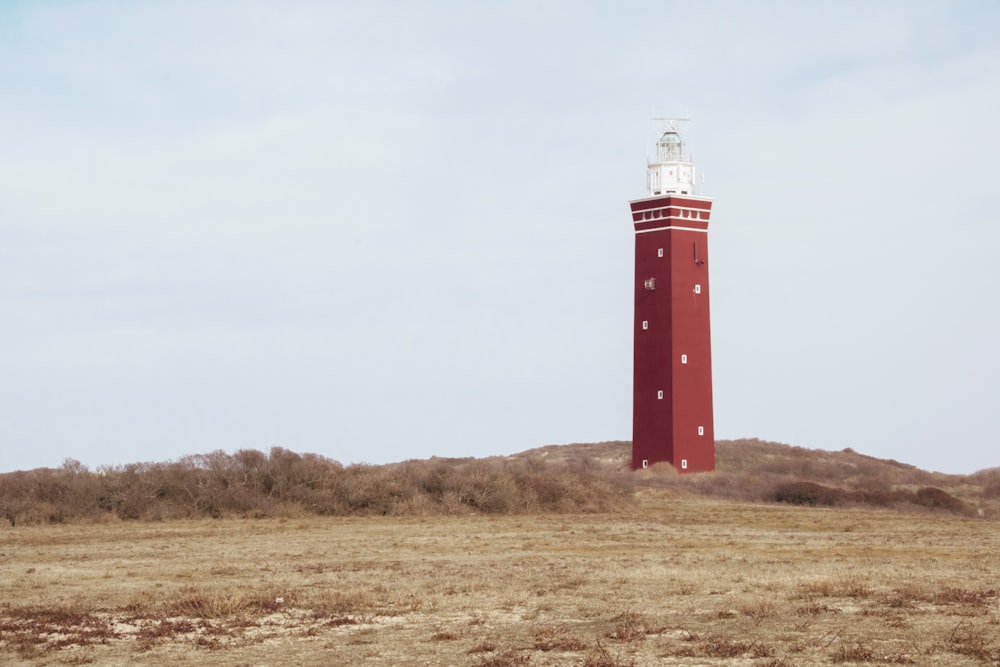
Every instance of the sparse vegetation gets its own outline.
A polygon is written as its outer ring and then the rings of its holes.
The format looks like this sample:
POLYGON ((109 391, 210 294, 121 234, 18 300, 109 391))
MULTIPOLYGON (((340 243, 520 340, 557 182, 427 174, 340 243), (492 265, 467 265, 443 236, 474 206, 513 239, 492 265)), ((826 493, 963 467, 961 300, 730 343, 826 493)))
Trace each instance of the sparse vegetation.
POLYGON ((1 475, 3 507, 21 507, 14 520, 0 521, 0 659, 4 665, 193 663, 218 665, 451 664, 469 667, 636 667, 640 665, 744 664, 759 667, 853 664, 1000 665, 1000 526, 988 491, 992 471, 965 477, 934 474, 848 452, 816 452, 750 441, 720 444, 720 472, 686 477, 661 468, 634 474, 621 470, 628 449, 621 443, 543 448, 508 459, 411 462, 390 466, 351 466, 286 452, 210 456, 197 466, 158 465, 91 472, 69 461, 63 469, 1 475), (774 489, 798 482, 797 497, 830 494, 836 503, 775 501, 774 489), (117 490, 110 505, 73 507, 67 500, 117 490), (181 505, 175 489, 188 489, 198 505, 181 505), (11 491, 29 489, 34 507, 11 491), (603 506, 593 498, 605 490, 609 494, 603 506), (535 483, 554 485, 542 494, 535 483))
POLYGON ((434 459, 379 466, 345 465, 313 454, 302 455, 277 447, 268 454, 246 449, 230 455, 220 451, 166 463, 145 463, 103 468, 93 473, 71 459, 62 468, 14 472, 0 475, 0 515, 12 525, 52 524, 111 518, 125 520, 160 520, 205 517, 265 518, 312 515, 333 516, 486 514, 608 511, 627 504, 631 484, 621 476, 578 466, 558 469, 523 460, 434 459))
POLYGON ((643 472, 626 472, 628 442, 542 447, 513 457, 485 459, 435 459, 384 465, 345 465, 314 454, 298 454, 276 446, 267 454, 253 450, 191 456, 172 462, 108 466, 93 472, 70 458, 61 469, 42 469, 0 474, 0 519, 14 526, 109 520, 171 520, 187 518, 410 515, 515 514, 617 511, 629 505, 637 489, 664 488, 721 498, 812 506, 867 506, 990 517, 1000 516, 1000 473, 996 469, 965 476, 928 473, 904 464, 867 457, 852 451, 824 452, 753 440, 718 442, 718 473, 679 476, 670 465, 658 464, 643 472))

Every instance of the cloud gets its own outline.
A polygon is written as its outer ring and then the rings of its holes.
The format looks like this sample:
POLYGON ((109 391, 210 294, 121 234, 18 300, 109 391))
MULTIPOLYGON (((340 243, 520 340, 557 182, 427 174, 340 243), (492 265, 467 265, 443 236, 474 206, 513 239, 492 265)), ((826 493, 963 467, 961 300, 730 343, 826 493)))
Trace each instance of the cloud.
POLYGON ((964 468, 991 464, 975 449, 955 450, 955 463, 937 461, 932 444, 961 427, 995 433, 977 406, 995 398, 988 334, 997 323, 989 292, 998 280, 985 253, 995 243, 996 85, 995 11, 893 2, 850 12, 835 4, 612 4, 239 3, 110 4, 95 2, 8 8, 0 54, 0 117, 6 129, 0 163, 0 296, 7 320, 0 395, 17 416, 0 434, 25 454, 6 449, 0 468, 56 464, 66 455, 94 464, 277 444, 349 460, 379 461, 443 454, 488 454, 552 442, 628 438, 630 430, 631 235, 625 202, 643 195, 643 158, 652 139, 650 112, 692 115, 687 138, 716 202, 712 234, 717 433, 731 437, 749 435, 964 468))

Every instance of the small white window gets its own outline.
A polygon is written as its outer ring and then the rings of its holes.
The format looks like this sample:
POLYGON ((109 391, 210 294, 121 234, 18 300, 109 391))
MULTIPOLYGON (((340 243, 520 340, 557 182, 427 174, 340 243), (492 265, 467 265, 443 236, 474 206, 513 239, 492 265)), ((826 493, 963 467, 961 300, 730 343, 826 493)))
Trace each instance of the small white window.
POLYGON ((658 400, 662 400, 663 398, 663 390, 658 390, 657 395, 658 400))
POLYGON ((644 281, 644 285, 645 289, 650 291, 655 290, 655 277, 651 277, 644 281))
POLYGON ((704 427, 702 426, 698 426, 698 434, 699 436, 703 436, 704 434, 704 427))
POLYGON ((663 248, 659 248, 657 252, 657 256, 661 258, 663 257, 663 248))
POLYGON ((681 468, 683 469, 687 469, 688 466, 687 459, 682 459, 681 462, 681 468))
POLYGON ((686 354, 682 354, 681 357, 681 363, 683 364, 687 364, 688 360, 688 358, 686 354))
POLYGON ((696 294, 700 294, 701 292, 701 286, 700 284, 696 284, 694 288, 694 293, 696 294))
POLYGON ((642 329, 644 330, 648 330, 648 321, 643 321, 642 324, 642 329))
POLYGON ((648 460, 646 459, 645 458, 642 462, 642 468, 644 469, 648 468, 648 460))

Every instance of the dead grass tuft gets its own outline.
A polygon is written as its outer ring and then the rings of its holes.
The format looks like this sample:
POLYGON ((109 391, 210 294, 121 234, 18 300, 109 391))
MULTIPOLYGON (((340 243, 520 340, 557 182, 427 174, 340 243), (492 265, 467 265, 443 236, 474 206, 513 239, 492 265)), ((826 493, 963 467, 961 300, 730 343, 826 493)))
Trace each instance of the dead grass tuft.
POLYGON ((650 633, 648 625, 642 615, 636 612, 626 611, 621 614, 614 619, 615 625, 608 637, 623 642, 631 642, 643 639, 650 633))
POLYGON ((992 645, 995 638, 996 629, 990 630, 983 626, 973 624, 966 621, 961 621, 951 630, 946 639, 946 645, 951 652, 972 657, 982 661, 988 661, 994 659, 1000 662, 1000 654, 994 655, 996 651, 992 645))
POLYGON ((496 651, 499 647, 498 643, 492 639, 484 639, 472 647, 467 652, 471 654, 480 653, 492 652, 496 651))
POLYGON ((844 612, 841 608, 832 606, 825 604, 811 603, 797 608, 795 613, 814 616, 827 613, 838 614, 844 612))
POLYGON ((378 596, 367 590, 352 589, 354 590, 325 590, 309 596, 302 601, 303 606, 317 613, 332 615, 355 614, 366 614, 372 612, 381 606, 381 602, 378 596))
POLYGON ((761 598, 740 606, 739 611, 753 620, 755 626, 759 625, 764 619, 773 617, 777 615, 778 609, 776 605, 772 599, 761 598))
POLYGON ((635 667, 636 663, 633 657, 624 658, 619 655, 612 655, 598 640, 595 647, 585 656, 584 660, 580 663, 580 667, 635 667))
POLYGON ((859 641, 850 645, 841 645, 834 653, 831 657, 834 663, 853 662, 878 662, 875 651, 868 646, 859 641))
POLYGON ((567 628, 560 626, 544 626, 535 629, 533 633, 533 645, 537 650, 546 651, 577 651, 586 648, 587 644, 578 637, 572 634, 567 628))
POLYGON ((932 601, 938 604, 956 604, 975 607, 988 607, 998 596, 998 592, 995 588, 983 591, 970 590, 954 587, 946 587, 935 592, 931 598, 932 601))
POLYGON ((830 598, 868 598, 874 594, 874 588, 868 583, 867 579, 859 575, 847 575, 842 577, 823 579, 803 584, 799 587, 803 597, 811 598, 816 596, 830 598))
POLYGON ((721 658, 742 656, 749 651, 753 644, 750 642, 744 642, 725 637, 711 637, 700 645, 701 653, 707 657, 716 657, 721 658))
POLYGON ((177 599, 164 605, 169 615, 199 618, 220 618, 245 615, 256 616, 276 612, 284 606, 293 603, 293 599, 286 594, 274 589, 262 589, 248 592, 238 591, 233 592, 213 590, 204 591, 194 586, 188 586, 181 590, 177 599))
POLYGON ((531 660, 530 655, 521 653, 514 650, 508 650, 493 656, 481 657, 475 667, 523 667, 529 665, 531 660))

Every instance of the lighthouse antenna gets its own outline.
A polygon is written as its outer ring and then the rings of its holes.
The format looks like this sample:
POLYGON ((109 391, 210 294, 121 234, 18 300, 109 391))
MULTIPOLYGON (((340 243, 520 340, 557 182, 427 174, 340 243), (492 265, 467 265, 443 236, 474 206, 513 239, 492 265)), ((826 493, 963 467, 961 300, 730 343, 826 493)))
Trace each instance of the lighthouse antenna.
POLYGON ((652 117, 651 120, 664 122, 668 124, 669 129, 677 131, 677 123, 682 122, 690 122, 691 119, 687 118, 671 117, 652 117))

